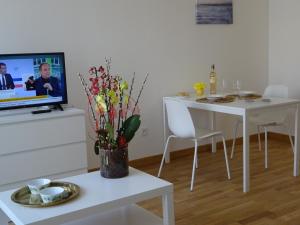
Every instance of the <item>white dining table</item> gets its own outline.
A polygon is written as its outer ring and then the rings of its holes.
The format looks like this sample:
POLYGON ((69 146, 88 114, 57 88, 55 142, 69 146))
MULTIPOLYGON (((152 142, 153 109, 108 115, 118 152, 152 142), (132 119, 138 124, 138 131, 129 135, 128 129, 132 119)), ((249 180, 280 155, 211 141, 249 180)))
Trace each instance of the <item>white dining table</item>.
MULTIPOLYGON (((263 113, 268 112, 279 109, 286 108, 291 108, 295 110, 295 124, 294 163, 293 176, 299 176, 299 130, 299 108, 300 100, 287 98, 270 98, 270 102, 262 101, 262 99, 257 99, 253 101, 237 100, 233 102, 229 103, 209 103, 197 102, 195 97, 184 97, 175 96, 171 97, 163 97, 163 119, 164 141, 165 144, 166 140, 169 131, 167 125, 167 118, 165 106, 165 100, 170 98, 175 99, 182 102, 189 108, 210 111, 211 113, 211 129, 216 129, 216 113, 223 113, 227 114, 236 115, 242 117, 243 125, 243 192, 250 192, 250 176, 249 153, 249 115, 256 113, 263 113)), ((212 137, 212 152, 216 153, 216 140, 212 137)), ((166 159, 167 164, 170 161, 169 150, 166 159)))

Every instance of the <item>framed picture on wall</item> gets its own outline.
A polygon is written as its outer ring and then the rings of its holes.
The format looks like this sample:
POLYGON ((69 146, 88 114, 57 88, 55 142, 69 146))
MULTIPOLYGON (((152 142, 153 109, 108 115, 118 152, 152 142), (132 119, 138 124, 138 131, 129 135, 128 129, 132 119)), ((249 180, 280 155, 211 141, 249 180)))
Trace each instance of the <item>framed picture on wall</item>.
POLYGON ((233 4, 232 0, 197 0, 196 7, 196 24, 233 24, 233 4))

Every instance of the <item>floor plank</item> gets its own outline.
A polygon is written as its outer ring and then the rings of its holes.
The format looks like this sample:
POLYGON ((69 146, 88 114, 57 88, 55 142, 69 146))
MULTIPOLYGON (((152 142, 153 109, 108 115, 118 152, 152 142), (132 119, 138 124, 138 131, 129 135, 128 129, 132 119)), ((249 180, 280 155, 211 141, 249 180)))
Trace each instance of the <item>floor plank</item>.
MULTIPOLYGON (((241 145, 238 145, 234 159, 230 161, 231 165, 232 180, 228 181, 226 175, 224 156, 221 148, 215 154, 199 149, 199 168, 197 171, 194 189, 193 193, 189 191, 192 166, 192 153, 178 159, 173 160, 163 168, 162 178, 173 183, 175 192, 174 197, 176 220, 176 225, 284 225, 300 225, 300 178, 293 177, 293 155, 290 149, 289 143, 281 140, 270 140, 269 145, 269 169, 264 169, 264 151, 260 152, 256 142, 251 143, 250 156, 251 191, 245 195, 242 191, 242 158, 241 145)), ((140 205, 161 216, 160 198, 142 202, 140 205)), ((142 165, 138 168, 151 174, 156 175, 158 171, 159 163, 152 164, 148 164, 144 166, 142 165)))

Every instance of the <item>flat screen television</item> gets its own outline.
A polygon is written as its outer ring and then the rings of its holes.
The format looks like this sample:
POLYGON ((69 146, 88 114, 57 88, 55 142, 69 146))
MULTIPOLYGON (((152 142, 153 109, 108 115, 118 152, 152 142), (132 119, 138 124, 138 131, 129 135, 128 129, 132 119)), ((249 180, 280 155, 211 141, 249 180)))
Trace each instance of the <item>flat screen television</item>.
POLYGON ((67 91, 66 78, 64 53, 60 52, 54 53, 44 53, 10 54, 0 54, 0 110, 17 108, 30 107, 49 105, 54 105, 67 104, 67 91))

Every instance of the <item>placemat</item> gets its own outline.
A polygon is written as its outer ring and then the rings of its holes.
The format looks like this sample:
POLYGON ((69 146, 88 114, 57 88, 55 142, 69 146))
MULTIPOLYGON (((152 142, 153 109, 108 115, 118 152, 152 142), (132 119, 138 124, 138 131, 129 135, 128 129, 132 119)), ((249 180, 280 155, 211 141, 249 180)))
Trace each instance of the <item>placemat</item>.
POLYGON ((232 96, 224 96, 226 97, 216 99, 212 100, 214 99, 208 99, 204 97, 205 98, 200 98, 196 100, 197 102, 204 103, 227 103, 234 102, 236 97, 232 96))
POLYGON ((239 95, 239 99, 246 100, 253 100, 257 99, 262 98, 262 95, 256 94, 250 94, 252 95, 240 96, 239 95))

